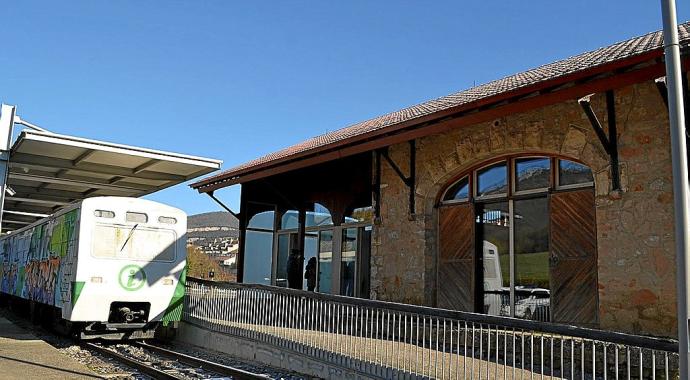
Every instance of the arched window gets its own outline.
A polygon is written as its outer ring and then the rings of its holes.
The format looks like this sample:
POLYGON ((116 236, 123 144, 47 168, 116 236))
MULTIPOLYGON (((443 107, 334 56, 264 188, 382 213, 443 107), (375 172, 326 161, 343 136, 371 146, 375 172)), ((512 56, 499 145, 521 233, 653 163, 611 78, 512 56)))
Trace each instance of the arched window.
POLYGON ((553 321, 591 325, 597 320, 596 257, 596 235, 595 231, 593 179, 592 172, 586 165, 562 158, 542 156, 518 156, 488 163, 462 175, 441 193, 439 205, 439 282, 438 303, 440 307, 545 321, 553 321))

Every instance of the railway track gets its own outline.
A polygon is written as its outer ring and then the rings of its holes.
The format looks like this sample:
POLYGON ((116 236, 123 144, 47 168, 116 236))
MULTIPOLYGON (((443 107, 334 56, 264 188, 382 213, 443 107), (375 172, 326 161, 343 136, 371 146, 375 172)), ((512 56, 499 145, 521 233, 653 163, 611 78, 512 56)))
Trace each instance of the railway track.
POLYGON ((134 369, 141 373, 157 379, 172 380, 182 380, 204 378, 257 379, 271 379, 268 376, 247 371, 185 354, 147 343, 133 343, 110 345, 82 342, 82 346, 87 349, 95 351, 103 355, 114 359, 125 365, 134 369))

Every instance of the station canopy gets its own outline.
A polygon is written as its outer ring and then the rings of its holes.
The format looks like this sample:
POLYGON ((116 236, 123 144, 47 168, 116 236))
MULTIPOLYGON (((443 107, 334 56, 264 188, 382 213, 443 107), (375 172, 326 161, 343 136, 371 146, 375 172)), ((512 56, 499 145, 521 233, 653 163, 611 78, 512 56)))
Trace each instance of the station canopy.
POLYGON ((24 129, 10 148, 9 169, 2 224, 2 231, 15 230, 55 212, 66 205, 89 197, 102 196, 115 196, 138 197, 193 179, 220 169, 221 161, 212 159, 154 150, 39 131, 24 129))

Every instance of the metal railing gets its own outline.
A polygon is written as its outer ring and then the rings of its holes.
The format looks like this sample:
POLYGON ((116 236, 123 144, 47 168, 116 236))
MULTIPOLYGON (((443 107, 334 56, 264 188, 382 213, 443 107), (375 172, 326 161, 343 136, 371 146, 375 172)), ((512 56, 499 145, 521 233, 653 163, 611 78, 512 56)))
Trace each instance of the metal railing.
POLYGON ((677 341, 624 334, 535 321, 330 295, 262 285, 218 283, 188 278, 183 317, 184 321, 206 329, 258 341, 301 353, 375 377, 388 378, 503 379, 531 378, 604 379, 673 379, 678 377, 677 341))

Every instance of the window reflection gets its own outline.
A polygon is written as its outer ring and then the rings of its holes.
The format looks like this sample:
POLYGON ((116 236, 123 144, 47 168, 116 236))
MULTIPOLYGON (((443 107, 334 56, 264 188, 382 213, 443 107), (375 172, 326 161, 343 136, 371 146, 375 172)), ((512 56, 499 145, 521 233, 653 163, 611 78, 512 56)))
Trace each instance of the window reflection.
POLYGON ((477 208, 477 228, 478 236, 482 242, 482 249, 484 304, 484 314, 510 316, 509 302, 510 286, 509 237, 510 220, 508 202, 498 202, 484 205, 480 204, 477 208))
POLYGON ((333 225, 333 221, 331 216, 331 212, 324 206, 318 203, 315 203, 312 210, 308 210, 306 214, 306 227, 313 227, 333 225))
POLYGON ((550 159, 546 158, 526 158, 515 160, 515 191, 523 191, 539 189, 545 189, 549 187, 551 180, 550 159))
POLYGON ((299 215, 297 210, 287 210, 281 218, 281 223, 280 230, 294 229, 298 229, 298 217, 299 215))
POLYGON ((245 249, 243 271, 243 282, 270 285, 271 281, 271 269, 273 238, 272 232, 246 230, 245 239, 245 249))
POLYGON ((515 263, 515 317, 543 321, 550 321, 549 236, 549 228, 548 199, 544 197, 520 200, 514 201, 515 223, 514 241, 515 263))
POLYGON ((318 235, 315 233, 307 233, 305 236, 304 257, 303 274, 303 290, 314 291, 316 287, 318 266, 317 260, 318 250, 318 235))
POLYGON ((318 268, 318 272, 317 287, 319 292, 326 293, 332 293, 332 278, 333 236, 333 230, 325 230, 319 232, 319 250, 318 259, 319 263, 318 268))
POLYGON ((559 178, 558 182, 559 186, 566 186, 580 184, 591 184, 593 181, 593 176, 591 171, 587 166, 568 160, 559 160, 558 174, 559 178))
POLYGON ((347 228, 343 230, 341 256, 341 269, 340 273, 341 281, 340 295, 353 297, 354 295, 356 257, 358 237, 357 234, 357 228, 347 228))
POLYGON ((290 234, 282 234, 278 236, 278 244, 277 251, 276 276, 275 285, 282 287, 288 287, 288 269, 287 264, 290 251, 290 234))
POLYGON ((274 211, 264 211, 256 214, 252 216, 246 228, 252 228, 269 230, 273 230, 275 214, 274 211))
POLYGON ((374 210, 372 206, 368 206, 366 207, 362 207, 354 209, 351 215, 345 217, 345 223, 371 222, 373 220, 373 216, 374 210))
POLYGON ((469 184, 468 177, 464 177, 449 188, 445 194, 443 200, 446 201, 460 200, 464 200, 468 199, 469 195, 469 184))
POLYGON ((502 162, 477 171, 477 197, 483 197, 501 195, 507 194, 507 174, 506 163, 502 162))

